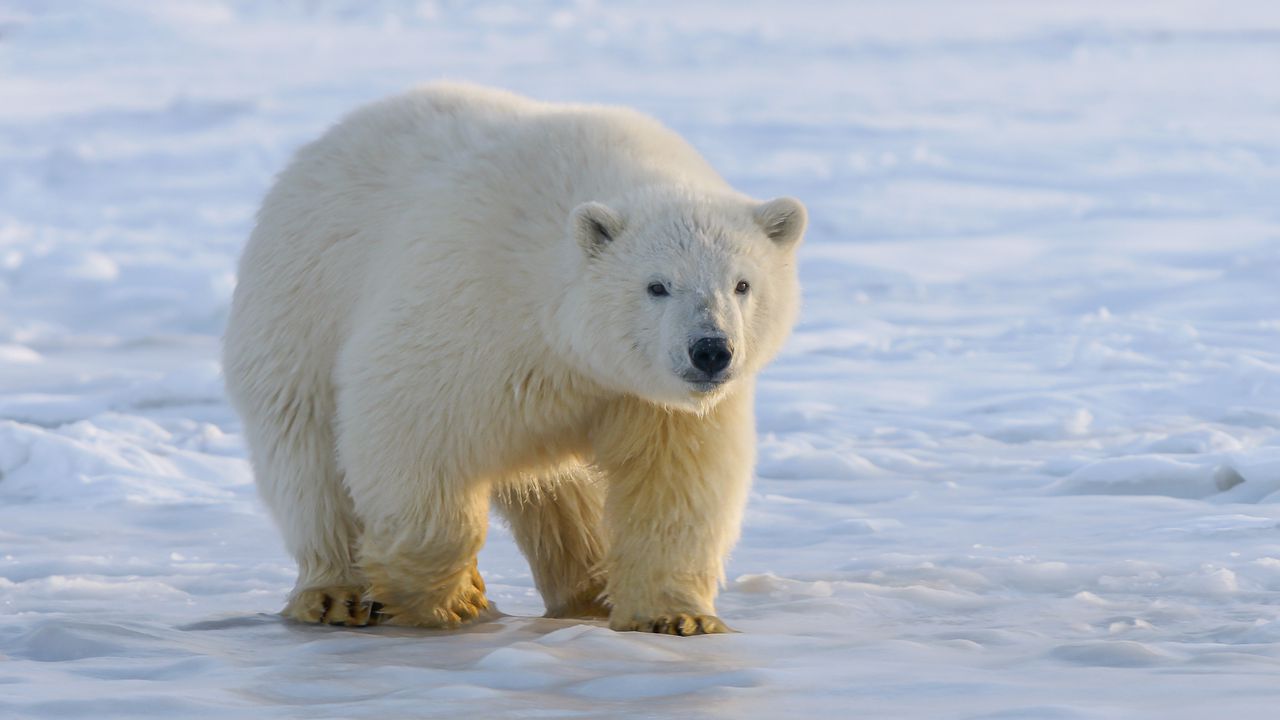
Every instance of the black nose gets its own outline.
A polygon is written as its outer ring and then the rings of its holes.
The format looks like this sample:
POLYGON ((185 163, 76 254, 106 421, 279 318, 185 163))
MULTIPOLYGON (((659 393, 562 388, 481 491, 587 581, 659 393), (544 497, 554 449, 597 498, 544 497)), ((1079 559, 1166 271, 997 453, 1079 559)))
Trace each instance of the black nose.
POLYGON ((729 366, 732 358, 732 353, 727 342, 724 338, 712 337, 704 337, 693 343, 689 349, 689 354, 693 367, 709 375, 714 375, 722 371, 729 366))

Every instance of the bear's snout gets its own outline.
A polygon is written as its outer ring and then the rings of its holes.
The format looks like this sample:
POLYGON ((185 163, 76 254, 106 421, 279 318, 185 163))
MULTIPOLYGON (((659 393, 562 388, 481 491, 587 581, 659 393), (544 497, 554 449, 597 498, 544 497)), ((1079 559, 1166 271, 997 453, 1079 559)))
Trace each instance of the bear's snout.
POLYGON ((732 358, 732 351, 726 339, 721 337, 703 337, 692 343, 689 349, 689 357, 694 368, 700 371, 710 378, 715 376, 723 371, 730 365, 732 358))

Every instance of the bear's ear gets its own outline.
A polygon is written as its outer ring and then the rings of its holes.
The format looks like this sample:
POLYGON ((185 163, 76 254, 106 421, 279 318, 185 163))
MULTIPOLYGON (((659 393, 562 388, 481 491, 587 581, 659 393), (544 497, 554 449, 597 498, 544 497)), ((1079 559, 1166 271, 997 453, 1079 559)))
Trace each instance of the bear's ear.
POLYGON ((586 202, 575 208, 571 215, 571 223, 575 237, 589 256, 596 256, 606 246, 619 236, 623 228, 622 218, 613 210, 600 202, 586 202))
POLYGON ((803 236, 807 223, 807 212, 803 204, 794 198, 782 197, 761 204, 754 211, 754 219, 768 237, 780 246, 786 248, 792 246, 803 236))

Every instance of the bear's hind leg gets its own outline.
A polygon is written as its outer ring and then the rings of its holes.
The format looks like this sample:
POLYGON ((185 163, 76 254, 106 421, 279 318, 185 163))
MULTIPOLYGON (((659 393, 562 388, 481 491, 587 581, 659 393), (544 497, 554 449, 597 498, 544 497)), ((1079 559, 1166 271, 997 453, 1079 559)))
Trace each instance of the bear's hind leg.
POLYGON ((547 608, 546 617, 567 618, 607 618, 608 610, 601 599, 604 592, 604 538, 601 523, 603 512, 603 489, 585 466, 572 466, 552 472, 539 479, 532 489, 514 488, 499 490, 494 497, 500 511, 509 524, 518 546, 528 560, 537 586, 547 608))

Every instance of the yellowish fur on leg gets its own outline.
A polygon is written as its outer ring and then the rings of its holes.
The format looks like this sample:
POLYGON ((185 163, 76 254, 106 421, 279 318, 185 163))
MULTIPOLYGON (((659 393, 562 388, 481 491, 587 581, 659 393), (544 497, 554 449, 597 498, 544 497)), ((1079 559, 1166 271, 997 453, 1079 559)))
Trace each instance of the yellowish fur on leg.
POLYGON ((609 491, 605 509, 610 533, 607 569, 610 628, 682 635, 728 632, 728 628, 715 616, 714 599, 723 574, 724 557, 736 539, 754 457, 754 428, 749 410, 753 398, 749 388, 728 397, 704 415, 673 411, 638 401, 617 405, 595 435, 596 459, 609 477, 609 491))
MULTIPOLYGON (((484 543, 487 528, 490 488, 482 484, 461 487, 447 483, 405 482, 375 489, 397 499, 397 512, 366 524, 358 546, 358 564, 369 585, 368 598, 378 605, 377 623, 428 628, 455 628, 480 617, 489 607, 484 584, 477 567, 477 555, 484 543)), ((368 478, 369 473, 352 471, 353 479, 368 478)))
POLYGON ((483 580, 473 559, 470 564, 445 577, 432 577, 415 570, 412 562, 366 565, 365 570, 371 581, 370 595, 378 609, 374 620, 379 624, 431 628, 452 629, 477 619, 489 608, 483 580))

